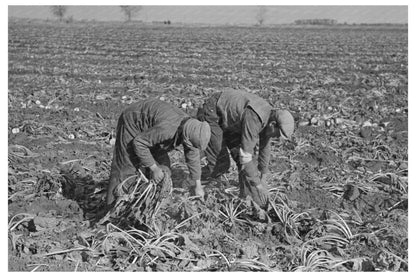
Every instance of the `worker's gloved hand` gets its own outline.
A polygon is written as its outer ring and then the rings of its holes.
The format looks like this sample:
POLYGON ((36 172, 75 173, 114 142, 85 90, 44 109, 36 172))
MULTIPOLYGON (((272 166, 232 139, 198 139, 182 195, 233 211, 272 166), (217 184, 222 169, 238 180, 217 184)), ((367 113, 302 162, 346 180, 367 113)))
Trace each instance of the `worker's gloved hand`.
POLYGON ((164 173, 163 173, 162 169, 155 164, 151 166, 150 169, 152 173, 151 174, 151 179, 152 179, 157 183, 161 182, 162 181, 164 177, 164 173))
POLYGON ((200 180, 195 180, 195 196, 197 196, 201 198, 202 199, 204 199, 205 193, 200 180))
POLYGON ((245 193, 248 195, 250 195, 254 202, 262 208, 265 209, 267 206, 269 197, 269 193, 267 188, 261 184, 260 185, 252 186, 248 188, 246 188, 247 192, 245 193))
POLYGON ((269 192, 265 184, 262 181, 262 183, 256 186, 256 188, 258 196, 258 201, 256 201, 261 207, 265 207, 267 205, 269 198, 269 192))
POLYGON ((261 178, 265 180, 266 175, 261 175, 255 168, 252 162, 242 165, 242 169, 239 176, 240 182, 241 191, 244 193, 240 194, 243 196, 250 195, 254 202, 255 202, 262 208, 267 207, 269 197, 269 193, 266 184, 266 182, 261 180, 261 178))
POLYGON ((203 186, 202 188, 201 180, 192 180, 189 178, 184 181, 184 186, 188 188, 192 194, 202 199, 203 201, 205 194, 205 192, 203 186))
POLYGON ((170 168, 164 165, 160 165, 159 167, 162 171, 164 175, 162 181, 161 181, 158 183, 157 183, 161 190, 161 199, 163 199, 172 194, 172 186, 171 172, 170 168))
POLYGON ((201 198, 202 199, 204 199, 205 193, 201 183, 201 180, 192 180, 188 178, 188 179, 185 180, 185 186, 189 188, 191 192, 193 192, 195 196, 197 196, 201 198))

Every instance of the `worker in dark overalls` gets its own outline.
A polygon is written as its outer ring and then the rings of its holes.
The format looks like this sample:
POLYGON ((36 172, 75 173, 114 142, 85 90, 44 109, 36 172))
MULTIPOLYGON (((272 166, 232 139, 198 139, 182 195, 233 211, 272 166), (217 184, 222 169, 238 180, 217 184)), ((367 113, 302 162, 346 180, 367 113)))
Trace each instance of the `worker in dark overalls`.
POLYGON ((294 131, 294 118, 288 110, 276 110, 265 100, 254 94, 240 90, 226 89, 219 93, 215 94, 205 101, 203 105, 198 111, 197 116, 199 120, 208 122, 211 128, 211 137, 205 152, 208 164, 203 170, 203 176, 215 178, 227 172, 230 166, 230 160, 227 147, 230 151, 232 157, 237 164, 239 172, 240 196, 250 195, 256 203, 263 207, 268 203, 268 190, 264 180, 268 171, 271 149, 271 138, 280 138, 289 139, 294 131), (253 157, 256 145, 258 145, 258 151, 257 168, 253 157))
POLYGON ((203 196, 203 191, 201 183, 200 151, 205 150, 210 138, 210 128, 209 124, 190 117, 190 116, 179 108, 172 105, 166 102, 155 99, 151 99, 132 104, 122 112, 118 120, 116 140, 111 168, 110 179, 106 199, 107 205, 111 205, 115 201, 117 196, 114 191, 118 184, 126 180, 131 176, 137 174, 137 169, 142 168, 148 171, 151 179, 158 183, 163 179, 164 174, 159 165, 164 165, 170 168, 170 161, 168 152, 183 144, 185 158, 189 171, 189 176, 195 188, 196 195, 203 196))

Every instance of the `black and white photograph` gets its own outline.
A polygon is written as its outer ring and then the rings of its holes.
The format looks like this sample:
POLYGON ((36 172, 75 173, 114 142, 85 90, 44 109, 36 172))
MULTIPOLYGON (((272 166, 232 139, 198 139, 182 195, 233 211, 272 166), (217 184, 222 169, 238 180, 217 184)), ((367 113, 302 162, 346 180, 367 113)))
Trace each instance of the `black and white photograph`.
POLYGON ((376 2, 341 1, 336 3, 285 1, 229 2, 225 1, 193 2, 124 1, 109 3, 57 1, 39 4, 28 2, 8 2, 4 29, 7 40, 3 75, 8 92, 3 119, 7 125, 7 223, 7 272, 404 272, 409 274, 409 113, 408 109, 409 25, 410 4, 404 1, 376 2))

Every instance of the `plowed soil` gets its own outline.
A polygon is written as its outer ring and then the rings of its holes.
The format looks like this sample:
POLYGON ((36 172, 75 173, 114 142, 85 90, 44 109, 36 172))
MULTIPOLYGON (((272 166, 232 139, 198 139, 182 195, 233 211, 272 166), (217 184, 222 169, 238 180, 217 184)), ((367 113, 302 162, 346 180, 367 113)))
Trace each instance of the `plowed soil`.
MULTIPOLYGON (((286 27, 196 27, 95 23, 9 22, 8 159, 8 251, 9 271, 258 271, 408 271, 408 41, 407 28, 359 26, 302 28, 286 27), (205 184, 205 201, 192 198, 192 191, 185 182, 187 172, 180 149, 171 153, 172 165, 173 193, 164 203, 157 216, 155 233, 147 241, 151 246, 162 234, 176 236, 158 247, 133 247, 127 238, 114 239, 115 226, 98 224, 102 216, 118 115, 130 103, 151 97, 156 97, 182 107, 192 115, 205 98, 225 87, 247 89, 267 99, 277 108, 286 108, 294 113, 297 126, 292 140, 274 142, 268 182, 272 204, 263 215, 248 199, 239 199, 236 168, 220 179, 205 184)), ((132 223, 120 228, 126 231, 134 227, 132 223)))

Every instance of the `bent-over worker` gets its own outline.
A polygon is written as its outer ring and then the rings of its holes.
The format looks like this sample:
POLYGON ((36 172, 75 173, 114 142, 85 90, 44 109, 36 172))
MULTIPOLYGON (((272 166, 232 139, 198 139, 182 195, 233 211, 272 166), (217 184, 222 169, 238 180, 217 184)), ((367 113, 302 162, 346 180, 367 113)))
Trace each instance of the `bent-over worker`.
POLYGON ((250 195, 256 203, 263 207, 268 203, 268 190, 264 180, 268 171, 271 149, 271 138, 280 138, 289 139, 294 131, 294 120, 290 112, 286 110, 276 110, 264 99, 254 94, 240 90, 230 89, 225 89, 221 92, 213 95, 205 101, 203 105, 198 111, 197 118, 208 122, 211 128, 211 138, 205 151, 208 164, 203 170, 203 176, 215 178, 226 172, 230 166, 230 161, 227 147, 237 165, 239 173, 240 197, 250 195), (253 158, 256 145, 258 145, 258 162, 256 167, 253 158))
POLYGON ((170 168, 170 160, 167 153, 182 144, 184 149, 185 159, 190 173, 190 177, 195 187, 195 193, 199 196, 203 196, 203 191, 200 180, 201 176, 200 155, 200 151, 205 150, 210 138, 210 128, 209 124, 190 117, 190 116, 179 108, 157 99, 149 99, 132 104, 122 112, 118 120, 116 139, 111 168, 110 179, 106 199, 107 205, 111 205, 117 196, 114 191, 117 186, 129 177, 136 174, 139 167, 143 167, 150 170, 150 176, 157 184, 163 179, 164 175, 159 165, 164 165, 170 168))

